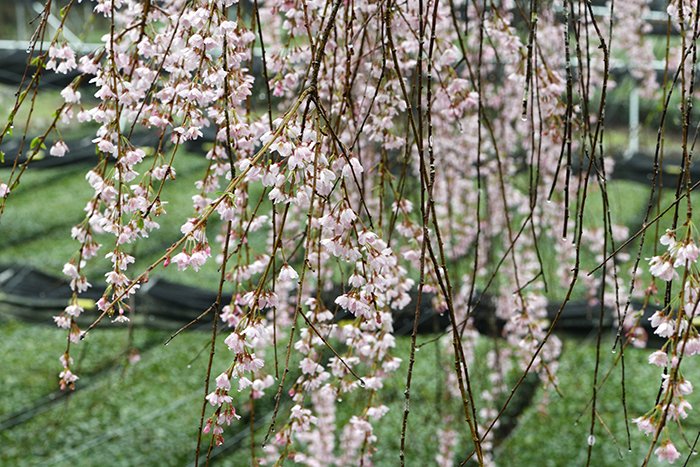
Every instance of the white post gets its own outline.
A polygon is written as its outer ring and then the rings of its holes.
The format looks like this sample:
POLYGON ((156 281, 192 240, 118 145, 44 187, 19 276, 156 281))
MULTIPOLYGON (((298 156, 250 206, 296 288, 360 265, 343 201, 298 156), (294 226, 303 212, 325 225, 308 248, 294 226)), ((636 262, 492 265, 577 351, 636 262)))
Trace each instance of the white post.
POLYGON ((639 151, 639 132, 640 128, 639 123, 639 90, 636 82, 630 93, 629 100, 629 134, 628 147, 625 155, 625 159, 629 159, 636 153, 639 151))
POLYGON ((17 32, 17 40, 28 40, 27 30, 25 6, 24 2, 16 2, 15 5, 16 18, 17 32))
MULTIPOLYGON (((77 45, 82 44, 82 41, 63 24, 62 29, 63 36, 72 44, 70 45, 74 47, 77 45)), ((53 13, 49 13, 47 17, 48 22, 56 32, 60 26, 61 28, 61 22, 53 13)), ((45 6, 38 2, 33 3, 33 9, 39 14, 43 12, 45 6)))

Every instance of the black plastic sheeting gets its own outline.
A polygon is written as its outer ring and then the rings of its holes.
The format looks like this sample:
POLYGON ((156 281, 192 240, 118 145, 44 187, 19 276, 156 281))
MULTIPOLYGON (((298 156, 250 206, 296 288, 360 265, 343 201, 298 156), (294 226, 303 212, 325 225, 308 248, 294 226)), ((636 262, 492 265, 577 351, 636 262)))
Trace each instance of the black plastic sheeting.
MULTIPOLYGON (((51 317, 61 311, 66 305, 71 296, 67 281, 32 268, 14 265, 0 266, 0 304, 10 305, 9 309, 13 315, 27 321, 52 324, 51 317)), ((135 318, 143 319, 143 325, 165 329, 175 329, 192 321, 216 302, 217 291, 193 287, 153 277, 133 296, 133 306, 136 312, 135 318)), ((438 332, 446 328, 449 322, 446 314, 440 315, 429 309, 429 295, 422 307, 422 318, 418 330, 423 333, 438 332)), ((410 334, 413 323, 413 307, 409 305, 405 310, 412 310, 398 314, 395 328, 405 334, 410 334)), ((86 292, 80 295, 81 299, 96 301, 102 296, 104 288, 92 287, 86 292)), ((334 307, 333 302, 336 296, 342 293, 342 290, 335 290, 321 295, 327 306, 334 307)), ((337 314, 337 320, 351 319, 351 315, 342 312, 337 314)), ((87 312, 78 320, 86 322, 95 315, 87 312)), ((199 321, 203 324, 212 321, 210 312, 199 321)), ((230 302, 231 298, 230 294, 221 298, 224 304, 230 302)))
MULTIPOLYGON (((69 139, 65 142, 70 150, 62 157, 55 157, 48 154, 49 149, 56 141, 47 139, 45 143, 47 149, 43 150, 40 157, 35 156, 30 163, 32 168, 42 168, 47 169, 81 164, 94 165, 98 160, 95 143, 91 142, 95 135, 86 137, 69 139)), ((15 162, 15 158, 21 146, 23 146, 23 153, 18 162, 20 164, 26 162, 28 156, 34 152, 29 148, 33 137, 27 136, 24 140, 20 137, 8 138, 0 144, 0 150, 5 153, 5 164, 0 164, 0 168, 12 166, 15 162)), ((153 147, 158 143, 159 132, 143 130, 134 133, 129 140, 135 147, 153 147)))
MULTIPOLYGON (((26 69, 25 81, 29 82, 36 71, 36 67, 30 66, 27 71, 27 63, 30 61, 30 57, 26 50, 14 49, 16 50, 0 50, 0 82, 2 84, 17 86, 21 83, 26 69)), ((62 89, 71 83, 80 73, 76 70, 66 74, 55 73, 52 71, 45 71, 42 75, 39 84, 39 88, 49 87, 51 88, 62 89)))
MULTIPOLYGON (((622 179, 639 182, 643 184, 649 185, 653 179, 654 172, 653 167, 653 153, 639 152, 626 159, 617 160, 615 164, 615 168, 612 174, 612 179, 622 179)), ((662 170, 660 174, 660 180, 664 188, 676 188, 679 177, 682 171, 682 158, 680 154, 669 153, 664 155, 664 160, 662 170)), ((690 171, 691 184, 700 179, 700 165, 695 164, 691 160, 690 171)))
MULTIPOLYGON (((70 291, 66 280, 29 267, 14 265, 0 265, 0 314, 7 312, 18 318, 33 322, 52 324, 51 317, 63 308, 70 297, 70 291)), ((215 291, 183 285, 161 279, 150 279, 133 298, 141 325, 171 330, 177 329, 191 322, 214 303, 217 295, 215 291)), ((570 302, 564 307, 556 331, 585 335, 598 331, 600 307, 592 307, 583 302, 570 302)), ((498 446, 517 426, 520 414, 531 404, 540 381, 530 374, 503 418, 501 426, 495 431, 495 441, 498 446)), ((31 405, 0 419, 0 430, 13 428, 39 415, 70 394, 56 390, 37 400, 31 405)), ((489 297, 476 297, 480 303, 473 316, 476 327, 482 334, 499 337, 505 323, 495 317, 495 310, 489 297)), ((449 332, 449 323, 447 313, 437 314, 430 308, 431 294, 425 294, 421 306, 421 319, 418 329, 420 333, 449 332)), ((398 335, 408 335, 412 331, 416 296, 414 291, 411 303, 395 316, 395 328, 398 335)), ((212 452, 212 458, 228 457, 236 453, 249 433, 247 428, 235 434, 225 446, 217 448, 212 452)), ((120 360, 116 359, 87 377, 78 388, 88 387, 98 380, 121 368, 120 360)), ((603 329, 614 330, 613 310, 604 309, 603 329)), ((103 290, 95 287, 82 294, 80 298, 96 301, 102 296, 103 290)), ((271 419, 272 407, 259 407, 266 415, 256 419, 256 427, 261 427, 271 419)), ((212 313, 208 313, 192 329, 210 329, 212 313)), ((337 289, 322 295, 323 300, 328 306, 342 290, 337 289)), ((646 319, 656 310, 648 310, 642 321, 649 335, 654 335, 646 319)), ((160 343, 159 338, 147 342, 141 351, 146 352, 160 343)), ((559 308, 558 304, 552 304, 548 309, 549 320, 553 319, 559 308)), ((336 320, 351 318, 348 314, 338 314, 336 320)), ((224 302, 229 301, 231 297, 226 295, 224 302)))
MULTIPOLYGON (((55 157, 48 155, 48 149, 44 150, 41 156, 35 156, 30 163, 32 168, 52 168, 68 166, 80 164, 95 164, 97 160, 95 145, 89 136, 85 138, 77 139, 66 142, 70 150, 62 157, 55 157)), ((22 143, 21 138, 11 138, 4 141, 0 146, 0 150, 6 154, 4 167, 8 167, 14 164, 16 156, 22 143)), ((24 142, 23 154, 17 162, 21 165, 27 161, 27 156, 33 152, 29 147, 31 138, 26 138, 24 142)), ((53 145, 54 141, 47 140, 45 144, 49 148, 53 145)))
MULTIPOLYGON (((45 144, 46 148, 39 154, 35 155, 30 164, 33 169, 48 169, 68 166, 89 165, 94 165, 99 161, 95 143, 91 142, 95 135, 79 138, 70 138, 64 141, 70 150, 62 157, 49 156, 49 148, 57 141, 46 139, 45 144)), ((0 145, 0 151, 5 153, 5 164, 0 163, 0 169, 10 167, 15 163, 15 159, 21 146, 23 149, 22 154, 17 162, 21 164, 26 162, 28 157, 34 152, 30 148, 33 136, 6 138, 0 145)), ((131 144, 137 147, 156 147, 161 136, 159 131, 142 129, 133 133, 130 138, 131 144)), ((203 145, 213 142, 215 138, 215 130, 209 127, 202 129, 203 135, 201 139, 186 142, 183 146, 192 151, 199 151, 203 145)), ((169 140, 171 134, 166 132, 165 140, 169 140)))
MULTIPOLYGON (((648 184, 653 178, 653 149, 640 151, 627 158, 616 156, 616 167, 611 178, 630 180, 648 184)), ((49 168, 75 164, 96 163, 95 146, 91 141, 91 137, 76 139, 69 138, 66 142, 70 150, 63 158, 50 157, 47 153, 43 158, 32 161, 31 166, 37 168, 49 168)), ((0 50, 0 83, 18 85, 25 71, 28 55, 24 50, 0 50)), ((664 187, 675 187, 680 173, 681 161, 680 154, 666 154, 661 180, 664 187)), ((76 72, 64 75, 46 71, 42 74, 40 85, 62 88, 69 84, 80 74, 76 72)), ((13 164, 22 140, 21 136, 7 139, 0 145, 0 149, 6 154, 4 167, 13 164)), ((158 138, 158 131, 140 130, 129 139, 136 146, 156 146, 158 138)), ((203 129, 203 137, 198 140, 186 143, 190 149, 197 149, 204 143, 214 141, 215 131, 211 126, 203 129)), ((265 103, 263 86, 258 78, 255 83, 254 93, 260 100, 261 105, 265 103)), ((261 58, 256 56, 253 62, 253 74, 258 77, 262 72, 261 58)), ((700 179, 700 167, 691 163, 690 174, 693 181, 700 179)), ((29 143, 35 135, 25 137, 24 148, 26 153, 29 148, 29 143)), ((46 140, 46 147, 50 147, 54 141, 46 140)), ((85 78, 82 85, 91 86, 85 78)), ((26 155, 20 158, 20 163, 26 161, 26 155)), ((35 71, 35 67, 29 67, 30 74, 35 71)))
MULTIPOLYGON (((61 158, 48 155, 48 150, 56 141, 47 139, 45 143, 46 147, 40 158, 35 157, 30 164, 32 168, 45 169, 74 165, 94 165, 98 160, 95 144, 92 143, 93 135, 81 138, 68 138, 65 142, 70 150, 61 158)), ((616 158, 615 169, 611 175, 611 179, 620 180, 629 180, 649 185, 653 178, 653 154, 645 152, 639 152, 628 158, 616 158)), ((25 138, 17 137, 7 138, 0 145, 0 150, 5 153, 5 163, 0 165, 0 169, 4 167, 11 167, 15 162, 16 155, 23 143, 23 153, 18 162, 24 163, 32 152, 29 147, 34 135, 25 138)), ((679 155, 667 154, 660 175, 661 183, 664 188, 675 188, 681 171, 681 163, 679 155)), ((156 147, 160 136, 159 131, 149 131, 144 129, 136 132, 131 136, 130 140, 133 145, 139 147, 156 147)), ((215 131, 212 127, 202 128, 203 135, 199 140, 189 141, 184 145, 191 151, 199 151, 203 145, 213 142, 215 138, 215 131)), ((691 163, 690 170, 691 183, 700 180, 700 165, 691 163)), ((164 138, 169 139, 167 133, 164 138)), ((578 170, 573 168, 574 173, 578 170)))
MULTIPOLYGON (((0 267, 0 304, 11 305, 2 309, 9 309, 13 315, 28 321, 52 324, 51 316, 61 311, 66 305, 70 297, 70 290, 65 280, 28 267, 9 265, 0 267)), ((163 329, 176 329, 192 321, 216 302, 216 291, 184 285, 162 279, 152 278, 133 297, 133 306, 142 324, 163 329)), ((598 330, 600 315, 600 305, 590 305, 585 301, 571 301, 565 305, 555 331, 581 335, 586 335, 598 330)), ((491 299, 486 296, 474 298, 479 303, 473 315, 475 327, 482 334, 490 336, 501 336, 505 322, 497 318, 491 299)), ((431 294, 425 294, 421 303, 421 318, 418 329, 419 333, 439 333, 448 329, 449 318, 447 313, 438 314, 431 307, 431 294)), ((395 315, 395 329, 399 335, 408 335, 412 331, 417 295, 414 290, 411 297, 411 303, 395 315)), ((603 310, 602 330, 615 330, 615 319, 617 311, 607 308, 603 310)), ((335 308, 334 299, 344 291, 338 289, 322 294, 323 302, 331 309, 335 308)), ((80 297, 96 302, 102 295, 104 290, 94 286, 80 297)), ((648 319, 657 309, 649 306, 640 323, 652 337, 653 332, 648 319)), ((553 303, 548 306, 548 319, 552 322, 561 305, 553 303)), ((341 311, 336 314, 336 321, 344 320, 353 317, 341 311)), ((201 324, 211 322, 212 313, 200 319, 201 324)), ((94 317, 88 312, 80 318, 87 321, 94 317)), ((232 299, 230 295, 223 297, 223 303, 228 303, 232 299)), ((639 309, 641 304, 635 303, 632 308, 639 309)))
MULTIPOLYGON (((60 277, 50 275, 32 268, 16 266, 0 266, 0 303, 11 305, 15 310, 13 314, 23 319, 36 322, 45 322, 64 308, 72 295, 67 281, 60 277)), ((133 305, 138 314, 145 314, 151 322, 154 318, 175 324, 189 322, 213 304, 217 293, 153 278, 149 283, 142 284, 141 290, 135 295, 133 305)), ((81 299, 95 302, 103 295, 104 289, 99 287, 92 287, 86 292, 80 295, 81 299)), ((88 319, 89 312, 83 318, 88 319)), ((169 329, 173 326, 162 326, 169 329)), ((230 300, 230 296, 224 298, 230 300)))

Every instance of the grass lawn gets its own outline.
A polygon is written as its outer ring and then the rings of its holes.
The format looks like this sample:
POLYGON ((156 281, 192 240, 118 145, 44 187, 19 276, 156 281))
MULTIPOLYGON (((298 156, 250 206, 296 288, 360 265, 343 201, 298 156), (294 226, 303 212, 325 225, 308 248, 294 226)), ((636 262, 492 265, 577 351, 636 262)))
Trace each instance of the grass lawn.
MULTIPOLYGON (((130 365, 125 358, 126 338, 125 330, 103 329, 94 333, 82 345, 77 370, 81 377, 78 392, 42 408, 27 421, 0 431, 1 465, 103 465, 100 459, 109 458, 109 465, 183 465, 192 459, 202 394, 202 382, 206 364, 208 334, 203 332, 184 333, 166 347, 162 345, 169 333, 142 329, 135 330, 133 346, 141 349, 141 361, 130 365)), ((565 345, 559 372, 562 397, 538 389, 534 402, 522 415, 516 428, 496 451, 496 460, 503 465, 579 465, 584 464, 590 412, 586 405, 590 397, 595 347, 591 340, 570 339, 565 345), (582 414, 580 424, 573 423, 582 414)), ((65 346, 63 334, 50 327, 5 320, 0 327, 0 345, 6 369, 0 394, 0 421, 12 414, 34 409, 35 403, 56 389, 57 357, 65 346)), ((460 408, 442 403, 442 366, 439 360, 447 358, 444 351, 436 352, 438 343, 423 347, 418 354, 414 377, 412 413, 409 422, 407 455, 411 465, 431 465, 436 449, 435 433, 449 413, 458 414, 460 408)), ((593 453, 593 466, 635 465, 642 458, 648 441, 632 427, 632 453, 627 450, 617 368, 600 393, 598 411, 607 429, 598 423, 596 448, 593 453)), ((405 364, 386 384, 381 399, 391 410, 376 427, 377 441, 376 465, 389 466, 397 463, 406 368, 405 364)), ((654 403, 655 391, 645 381, 658 378, 658 372, 646 364, 647 351, 631 350, 626 353, 628 411, 631 417, 639 415, 654 403)), ((246 424, 231 426, 225 437, 233 443, 241 433, 236 449, 216 460, 222 465, 247 465, 248 444, 246 424)), ((476 388, 485 385, 484 351, 492 344, 484 339, 472 369, 476 388)), ((358 392, 339 404, 338 420, 348 419, 352 409, 367 395, 358 392)), ((409 338, 398 338, 397 354, 406 354, 410 344, 409 338)), ((602 359, 602 373, 606 371, 616 356, 605 350, 602 359)), ((700 424, 690 419, 686 426, 690 439, 699 428, 700 424)), ((696 361, 688 359, 686 371, 696 374, 700 369, 696 361)), ((215 370, 221 370, 226 363, 225 351, 215 360, 215 370)), ((262 400, 258 409, 261 415, 270 411, 269 401, 262 400)), ((463 432, 460 443, 462 456, 469 445, 463 432)), ((261 441, 265 425, 255 435, 261 441)), ((696 397, 691 399, 694 406, 699 402, 696 397)))
MULTIPOLYGON (((182 465, 192 460, 201 404, 209 334, 197 331, 183 333, 167 347, 162 345, 170 332, 137 328, 130 344, 125 330, 106 325, 95 331, 73 352, 81 390, 51 403, 50 397, 57 388, 58 358, 65 347, 65 334, 50 326, 33 325, 13 320, 0 310, 0 353, 3 357, 3 375, 0 387, 0 422, 8 425, 0 431, 0 465, 182 465), (138 349, 142 360, 129 365, 126 354, 131 347, 138 349)), ((537 389, 533 403, 522 414, 514 431, 497 448, 494 455, 500 465, 584 465, 590 413, 587 405, 591 392, 595 354, 594 339, 566 339, 559 374, 562 396, 537 389)), ((82 208, 90 195, 90 188, 83 179, 83 167, 29 171, 14 193, 0 222, 0 263, 19 262, 57 275, 78 245, 69 237, 70 227, 82 219, 82 208)), ((437 447, 435 434, 450 413, 459 421, 459 406, 444 402, 443 371, 450 366, 442 344, 428 344, 417 354, 408 435, 408 465, 432 465, 437 447)), ((619 381, 619 365, 599 392, 597 433, 592 466, 636 465, 643 457, 649 442, 632 426, 632 452, 628 452, 619 381)), ((160 218, 162 227, 134 270, 141 270, 178 237, 182 217, 191 210, 190 192, 179 188, 193 184, 206 168, 205 160, 184 153, 174 164, 180 179, 176 187, 166 186, 163 198, 169 202, 167 209, 179 215, 160 218)), ((391 410, 376 427, 377 441, 376 465, 397 466, 406 364, 386 383, 380 399, 391 410)), ((647 381, 659 378, 659 372, 645 363, 648 351, 630 349, 626 354, 628 419, 641 415, 654 404, 655 390, 647 381)), ((635 227, 647 202, 648 188, 631 182, 611 181, 609 188, 613 221, 635 227)), ((248 425, 237 424, 225 434, 233 449, 216 459, 219 465, 249 465, 248 425)), ((487 383, 486 351, 497 342, 485 338, 480 341, 471 373, 477 396, 487 383)), ((172 267, 157 274, 192 285, 213 284, 219 278, 213 261, 198 276, 179 274, 172 267)), ((339 403, 338 421, 348 420, 354 408, 366 401, 366 393, 357 392, 339 403)), ((600 219, 601 200, 593 186, 589 200, 589 220, 600 219)), ((603 344, 601 374, 605 373, 617 356, 611 353, 609 339, 603 344)), ((461 423, 459 461, 471 446, 461 423)), ((405 357, 411 344, 407 338, 398 338, 396 354, 405 357)), ((98 259, 91 268, 92 278, 107 270, 107 261, 98 259)), ((214 375, 228 363, 226 352, 220 352, 215 362, 214 375)), ((255 412, 262 418, 270 409, 269 399, 261 401, 255 412)), ((691 419, 686 425, 691 442, 700 425, 691 419)), ((686 372, 700 372, 696 361, 686 359, 686 372)), ((641 257, 651 257, 654 244, 647 242, 641 257)), ((267 426, 263 423, 256 433, 258 447, 267 426)), ((673 194, 664 192, 661 205, 668 205, 673 194)), ((549 266, 556 266, 550 253, 549 266)), ((550 298, 558 299, 556 289, 550 298)), ((690 398, 696 407, 700 401, 690 398)))

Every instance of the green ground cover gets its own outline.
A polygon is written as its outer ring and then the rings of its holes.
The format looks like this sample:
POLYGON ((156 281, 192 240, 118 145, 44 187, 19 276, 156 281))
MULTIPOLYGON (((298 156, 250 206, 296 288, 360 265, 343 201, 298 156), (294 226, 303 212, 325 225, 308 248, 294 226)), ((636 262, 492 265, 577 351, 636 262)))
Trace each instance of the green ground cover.
MULTIPOLYGON (((141 361, 128 364, 124 352, 127 348, 125 331, 106 328, 95 332, 84 342, 78 367, 83 388, 37 413, 28 421, 0 431, 0 465, 102 465, 100 459, 109 459, 109 465, 185 465, 193 456, 202 393, 202 381, 206 362, 208 333, 192 332, 183 334, 166 347, 162 345, 169 332, 135 329, 133 346, 141 349, 141 361)), ((506 465, 578 465, 584 463, 590 413, 586 403, 590 400, 595 347, 591 340, 570 339, 565 345, 559 372, 561 396, 538 389, 533 402, 522 415, 514 431, 496 450, 496 460, 506 465)), ((4 356, 5 375, 0 393, 0 420, 23 410, 31 410, 34 402, 56 389, 57 357, 65 346, 64 335, 51 327, 4 320, 0 328, 0 350, 4 356)), ((417 354, 407 457, 417 465, 432 465, 437 445, 433 435, 449 414, 459 414, 459 408, 444 402, 444 387, 439 383, 447 355, 439 344, 429 344, 417 354)), ((606 425, 598 424, 592 465, 610 466, 635 464, 644 454, 648 441, 632 427, 632 453, 627 450, 618 368, 602 388, 598 402, 598 413, 606 425)), ((381 401, 391 409, 375 430, 378 437, 376 464, 383 466, 397 465, 406 365, 386 382, 381 401)), ((646 364, 647 351, 629 350, 626 354, 628 411, 631 416, 640 414, 653 404, 655 390, 646 381, 658 378, 658 371, 646 364)), ((245 424, 229 428, 225 436, 237 447, 216 460, 219 465, 247 465, 249 440, 245 424)), ((486 377, 483 358, 491 342, 485 339, 480 344, 472 371, 474 384, 482 388, 486 377)), ((346 420, 367 395, 358 391, 339 404, 338 420, 346 420)), ((604 350, 601 370, 604 374, 617 356, 604 350)), ((408 338, 398 338, 397 354, 406 354, 410 344, 408 338)), ((691 419, 686 425, 689 438, 700 429, 698 422, 691 419)), ((269 401, 260 401, 258 409, 259 418, 270 411, 269 401)), ((696 362, 687 359, 686 371, 694 373, 700 370, 696 362)), ((226 364, 225 351, 215 361, 215 372, 226 364)), ((262 438, 265 425, 255 432, 259 442, 262 438)), ((469 446, 463 435, 459 446, 469 446)), ((691 401, 695 406, 699 401, 694 397, 691 401)))
MULTIPOLYGON (((74 355, 83 388, 67 398, 45 406, 27 420, 0 430, 0 465, 102 465, 105 458, 110 465, 182 465, 192 460, 206 364, 208 332, 185 332, 167 347, 162 345, 170 332, 137 328, 129 344, 126 331, 105 325, 84 341, 74 355), (136 365, 127 363, 126 354, 132 347, 139 350, 142 358, 136 365)), ((514 430, 496 449, 496 460, 505 465, 578 465, 584 463, 590 414, 587 404, 591 394, 595 348, 593 339, 566 339, 559 373, 561 396, 538 389, 532 404, 522 413, 514 430), (583 413, 580 423, 573 423, 583 413)), ((13 194, 0 223, 1 236, 0 263, 22 263, 56 275, 78 246, 69 238, 70 227, 82 219, 82 209, 91 192, 83 177, 83 167, 30 170, 13 194)), ((52 327, 15 321, 0 312, 0 353, 3 357, 3 375, 0 387, 0 421, 32 410, 57 389, 58 358, 65 347, 65 334, 52 327)), ((458 420, 459 407, 444 402, 443 371, 450 366, 444 348, 430 343, 417 354, 407 456, 411 465, 432 465, 437 445, 434 434, 450 413, 458 420)), ((593 465, 607 466, 633 464, 643 457, 648 442, 632 427, 632 452, 627 452, 625 422, 619 390, 619 366, 599 393, 598 413, 605 425, 598 423, 593 465)), ((178 238, 182 217, 191 211, 191 193, 180 188, 193 185, 206 168, 206 160, 184 152, 176 158, 177 186, 166 186, 163 198, 169 202, 167 210, 177 215, 160 218, 162 226, 134 270, 142 269, 178 238)), ((391 409, 375 430, 378 437, 376 465, 389 466, 397 464, 406 366, 386 382, 381 401, 391 409)), ((640 415, 654 404, 655 392, 647 381, 658 378, 658 371, 646 364, 647 351, 630 349, 626 354, 628 419, 640 415)), ((648 188, 630 181, 609 182, 612 221, 637 228, 647 202, 648 188)), ((216 460, 219 465, 247 465, 249 452, 248 427, 239 424, 226 433, 234 448, 216 460)), ((191 285, 214 284, 219 276, 212 261, 199 275, 179 274, 172 268, 157 271, 159 275, 191 285)), ((485 354, 496 341, 481 339, 472 369, 475 387, 482 388, 487 384, 485 354)), ((367 394, 357 392, 339 404, 338 420, 348 420, 354 408, 365 402, 367 394)), ((596 227, 602 209, 598 188, 592 186, 586 221, 596 227)), ((611 342, 607 337, 602 348, 602 373, 606 372, 617 356, 610 353, 611 342)), ((397 355, 406 356, 410 344, 408 338, 397 338, 397 355)), ((556 264, 551 251, 544 256, 549 274, 554 274, 556 264)), ((101 259, 91 266, 94 278, 108 266, 101 259)), ((224 351, 215 361, 215 371, 227 365, 224 351)), ((700 371, 696 363, 689 358, 684 364, 689 372, 700 371)), ((259 417, 269 412, 269 401, 260 401, 259 417)), ((653 255, 653 244, 646 242, 641 257, 653 255)), ((661 207, 673 201, 672 193, 663 193, 661 207)), ((700 425, 687 423, 690 440, 700 425)), ((467 452, 469 443, 463 433, 459 445, 467 452)), ((266 428, 264 424, 255 433, 259 442, 266 428)), ((553 300, 560 298, 556 289, 549 291, 553 300)), ((661 226, 670 224, 670 213, 662 221, 661 226)), ((593 259, 586 259, 586 266, 593 266, 593 259)))

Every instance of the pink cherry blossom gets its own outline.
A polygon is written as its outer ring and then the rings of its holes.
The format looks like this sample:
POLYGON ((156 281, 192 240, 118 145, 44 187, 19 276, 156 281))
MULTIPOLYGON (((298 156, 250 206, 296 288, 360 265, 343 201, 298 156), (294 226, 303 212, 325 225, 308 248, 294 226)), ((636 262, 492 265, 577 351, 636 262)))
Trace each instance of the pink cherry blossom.
POLYGON ((680 456, 680 453, 675 447, 671 441, 666 441, 654 451, 660 461, 666 461, 670 463, 674 463, 680 456))

